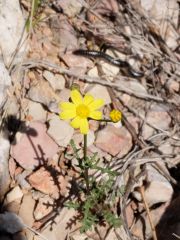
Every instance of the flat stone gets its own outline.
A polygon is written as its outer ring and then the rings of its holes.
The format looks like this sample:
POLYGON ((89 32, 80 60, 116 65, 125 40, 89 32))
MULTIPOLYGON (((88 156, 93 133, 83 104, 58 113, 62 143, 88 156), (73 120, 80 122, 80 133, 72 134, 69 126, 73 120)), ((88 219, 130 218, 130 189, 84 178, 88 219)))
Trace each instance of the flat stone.
POLYGON ((43 73, 44 78, 49 82, 51 86, 55 91, 60 90, 62 90, 65 86, 65 80, 63 76, 59 74, 53 74, 52 72, 45 70, 43 73))
POLYGON ((9 141, 6 136, 0 136, 0 200, 4 198, 4 194, 9 190, 9 186, 11 181, 9 171, 8 161, 9 157, 10 144, 9 141))
POLYGON ((99 98, 104 100, 105 104, 109 104, 111 103, 111 99, 109 94, 107 88, 101 85, 97 84, 94 85, 88 89, 87 88, 87 93, 91 94, 94 98, 98 99, 99 98))
POLYGON ((45 197, 40 198, 38 203, 34 211, 34 216, 36 220, 40 220, 41 219, 51 212, 53 209, 53 199, 48 196, 43 196, 45 197))
POLYGON ((28 114, 34 122, 35 121, 41 121, 45 122, 46 121, 47 111, 45 111, 45 110, 42 106, 42 104, 32 101, 29 101, 28 106, 28 114))
MULTIPOLYGON (((146 119, 146 121, 157 128, 164 130, 168 130, 169 126, 171 122, 171 118, 167 112, 167 109, 162 105, 153 105, 150 110, 147 114, 146 119)), ((147 139, 152 136, 154 132, 154 128, 146 124, 143 127, 142 132, 143 138, 146 139, 147 139)))
POLYGON ((70 125, 69 123, 65 121, 60 119, 58 115, 53 114, 50 119, 49 122, 48 134, 52 137, 59 146, 66 147, 69 143, 72 138, 74 131, 74 130, 70 125))
POLYGON ((24 223, 30 227, 32 227, 34 220, 33 213, 35 204, 35 200, 32 197, 31 193, 27 193, 29 194, 24 195, 20 208, 19 213, 19 215, 22 219, 24 223))
POLYGON ((68 186, 69 188, 68 178, 64 177, 60 172, 60 169, 56 167, 56 169, 51 166, 47 166, 47 169, 44 168, 46 167, 42 167, 33 173, 28 177, 28 180, 32 187, 50 196, 55 199, 57 199, 61 196, 66 196, 68 193, 68 186), (54 172, 53 174, 51 173, 54 172))
POLYGON ((37 121, 29 123, 31 124, 27 127, 21 135, 21 136, 17 144, 13 145, 12 146, 11 151, 11 155, 24 169, 29 170, 33 169, 40 164, 41 164, 49 158, 51 158, 57 153, 58 149, 58 145, 47 135, 46 130, 46 125, 43 123, 37 121))
POLYGON ((145 191, 145 197, 147 202, 150 207, 155 204, 166 202, 170 201, 172 197, 173 193, 173 189, 171 185, 167 179, 163 176, 155 169, 149 165, 148 167, 147 165, 147 176, 146 180, 148 184, 148 185, 145 191))
POLYGON ((7 204, 14 201, 18 199, 21 199, 23 195, 23 193, 19 186, 14 187, 7 195, 6 198, 6 204, 7 204))
POLYGON ((117 128, 113 127, 115 126, 107 125, 104 129, 98 132, 96 142, 95 140, 95 145, 102 150, 109 153, 114 156, 115 156, 118 154, 119 157, 121 157, 128 153, 132 146, 132 138, 130 134, 125 127, 117 128))
POLYGON ((58 112, 58 106, 59 100, 60 100, 58 96, 52 88, 48 82, 43 79, 38 79, 38 81, 33 83, 29 90, 28 95, 29 98, 34 101, 41 103, 46 106, 47 106, 48 109, 53 112, 58 112))

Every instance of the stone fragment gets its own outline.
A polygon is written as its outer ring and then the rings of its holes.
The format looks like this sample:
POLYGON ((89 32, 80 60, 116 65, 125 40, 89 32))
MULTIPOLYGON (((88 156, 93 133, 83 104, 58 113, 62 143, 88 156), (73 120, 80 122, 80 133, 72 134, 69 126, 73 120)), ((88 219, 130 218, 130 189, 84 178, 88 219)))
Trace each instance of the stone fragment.
POLYGON ((43 196, 45 197, 40 198, 38 203, 34 211, 34 216, 36 220, 40 220, 41 219, 51 212, 53 209, 53 199, 48 196, 43 196))
POLYGON ((50 119, 49 122, 48 134, 52 137, 59 146, 66 147, 69 143, 73 135, 74 131, 74 130, 70 125, 69 123, 65 121, 60 119, 58 115, 53 114, 50 119))
MULTIPOLYGON (((9 1, 5 0, 1 0, 0 17, 0 33, 1 31, 0 38, 1 54, 6 65, 8 67, 11 62, 15 52, 19 43, 19 41, 24 42, 26 38, 26 32, 24 32, 25 21, 19 1, 17 0, 12 1, 10 5, 9 6, 9 1), (23 35, 21 34, 24 33, 23 35)), ((24 54, 27 48, 27 44, 26 47, 22 44, 21 48, 16 52, 16 56, 13 59, 13 64, 17 64, 22 58, 22 54, 24 54)))
POLYGON ((29 98, 34 101, 41 103, 46 106, 47 106, 48 109, 53 112, 57 112, 59 111, 58 107, 59 99, 60 101, 59 97, 52 88, 48 82, 42 79, 38 79, 37 83, 35 80, 29 90, 28 95, 29 98))
POLYGON ((9 141, 6 136, 0 136, 0 200, 4 198, 4 194, 9 190, 9 185, 11 180, 10 178, 8 162, 9 157, 9 153, 10 145, 9 141))
POLYGON ((65 86, 65 80, 63 76, 59 74, 53 74, 52 72, 45 70, 43 73, 44 78, 49 82, 51 86, 55 91, 60 90, 62 90, 65 86))
POLYGON ((21 137, 17 143, 18 144, 12 145, 11 152, 11 156, 25 169, 29 170, 33 169, 44 161, 46 162, 48 158, 51 158, 57 153, 58 149, 58 145, 47 135, 46 130, 46 125, 40 122, 36 121, 30 123, 29 127, 26 128, 22 134, 21 137))
POLYGON ((47 113, 40 103, 35 102, 31 101, 29 101, 28 108, 28 115, 31 116, 32 120, 35 121, 41 121, 45 122, 46 120, 47 113))
POLYGON ((55 199, 57 199, 61 196, 65 196, 67 195, 69 190, 68 189, 69 184, 68 182, 68 178, 64 177, 61 173, 59 168, 56 167, 56 170, 55 168, 51 166, 47 166, 47 170, 45 167, 42 167, 33 173, 28 177, 28 180, 32 187, 50 196, 55 199), (53 171, 53 175, 52 173, 53 171))
POLYGON ((6 202, 7 204, 14 201, 18 199, 21 199, 23 195, 23 193, 19 186, 14 187, 7 195, 6 198, 6 202))
POLYGON ((118 129, 113 126, 109 125, 107 125, 104 129, 98 132, 96 142, 95 140, 95 145, 102 150, 109 153, 114 156, 116 156, 118 153, 118 157, 121 157, 128 153, 132 146, 132 138, 130 134, 125 127, 120 128, 118 129))
POLYGON ((35 205, 35 201, 32 197, 31 193, 27 193, 29 194, 24 195, 20 208, 19 213, 19 215, 22 219, 24 223, 30 227, 32 227, 34 220, 33 213, 35 205))
POLYGON ((148 184, 148 185, 145 191, 145 197, 149 207, 159 203, 162 203, 170 201, 173 195, 173 189, 171 185, 167 179, 163 176, 155 169, 149 165, 147 167, 147 176, 146 180, 148 184))
POLYGON ((109 104, 111 103, 111 99, 109 94, 107 88, 101 85, 97 84, 94 85, 88 89, 87 88, 87 93, 91 94, 94 98, 99 98, 104 100, 105 104, 109 104))
POLYGON ((178 92, 180 88, 180 83, 179 82, 174 80, 170 78, 167 82, 166 85, 166 86, 170 92, 171 93, 178 92))
MULTIPOLYGON (((167 112, 167 109, 162 105, 153 104, 151 108, 147 114, 146 119, 147 122, 151 124, 151 125, 155 127, 163 130, 167 130, 168 129, 171 122, 171 118, 167 112)), ((154 128, 150 127, 149 125, 145 124, 143 127, 142 132, 143 138, 146 139, 147 139, 152 136, 154 132, 154 128)))
POLYGON ((68 0, 64 1, 59 1, 59 3, 58 3, 63 10, 64 14, 71 18, 74 17, 79 14, 80 10, 84 7, 86 6, 86 2, 83 0, 68 0))

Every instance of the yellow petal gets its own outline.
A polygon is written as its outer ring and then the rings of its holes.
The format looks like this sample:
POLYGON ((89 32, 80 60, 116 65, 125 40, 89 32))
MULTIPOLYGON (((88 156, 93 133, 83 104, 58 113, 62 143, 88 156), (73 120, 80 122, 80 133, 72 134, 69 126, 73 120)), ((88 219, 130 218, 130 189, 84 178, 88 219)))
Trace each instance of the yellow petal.
POLYGON ((90 111, 89 117, 93 119, 98 120, 102 119, 102 113, 99 111, 92 111, 91 113, 90 111))
POLYGON ((64 110, 66 111, 62 111, 59 115, 61 120, 62 119, 64 120, 74 118, 76 115, 76 111, 68 110, 64 110))
POLYGON ((80 119, 80 132, 83 134, 87 134, 89 130, 89 126, 88 121, 87 119, 80 119))
POLYGON ((104 100, 102 99, 97 99, 95 100, 87 106, 90 108, 90 112, 91 111, 95 110, 103 106, 104 104, 104 100))
POLYGON ((82 104, 82 97, 79 91, 77 90, 72 90, 71 93, 71 98, 72 102, 76 105, 82 104))
POLYGON ((61 110, 75 110, 75 105, 73 103, 67 102, 63 102, 59 104, 61 110))
POLYGON ((88 94, 86 95, 85 96, 83 100, 83 104, 88 105, 92 102, 94 101, 94 97, 88 94))
POLYGON ((80 126, 80 118, 78 116, 74 118, 71 122, 71 126, 74 128, 79 128, 80 126))

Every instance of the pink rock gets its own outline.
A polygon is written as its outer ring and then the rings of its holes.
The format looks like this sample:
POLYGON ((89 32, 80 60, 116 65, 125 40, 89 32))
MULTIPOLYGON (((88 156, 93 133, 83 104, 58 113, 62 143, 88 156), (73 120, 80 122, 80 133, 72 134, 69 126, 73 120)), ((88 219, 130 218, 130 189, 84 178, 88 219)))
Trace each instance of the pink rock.
POLYGON ((125 127, 117 128, 113 126, 109 125, 107 125, 103 130, 99 131, 98 136, 97 134, 96 146, 104 151, 109 153, 114 156, 118 154, 119 154, 119 158, 120 157, 124 156, 131 148, 132 146, 132 138, 130 134, 125 127))
POLYGON ((33 169, 40 164, 43 164, 43 161, 47 161, 48 158, 51 158, 57 153, 58 149, 58 145, 47 135, 46 130, 46 125, 40 122, 36 121, 35 122, 31 122, 29 126, 22 135, 18 143, 14 145, 12 145, 11 152, 11 156, 25 169, 29 170, 33 169))
POLYGON ((54 202, 53 199, 48 196, 43 196, 45 197, 40 198, 34 211, 34 216, 36 220, 40 220, 41 219, 47 215, 53 210, 53 206, 54 202))
POLYGON ((40 191, 51 196, 52 198, 57 199, 61 196, 66 196, 68 193, 68 188, 67 188, 69 184, 68 179, 61 175, 60 170, 60 169, 56 167, 56 170, 55 168, 51 166, 47 166, 47 169, 44 168, 46 167, 42 167, 33 173, 28 177, 28 180, 31 185, 31 186, 40 191))

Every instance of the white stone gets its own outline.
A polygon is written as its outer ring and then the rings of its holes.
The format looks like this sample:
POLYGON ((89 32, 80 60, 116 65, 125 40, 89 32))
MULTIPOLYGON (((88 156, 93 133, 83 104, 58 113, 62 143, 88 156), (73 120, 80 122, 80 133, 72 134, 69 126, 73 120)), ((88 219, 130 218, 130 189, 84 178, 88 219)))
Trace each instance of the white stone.
POLYGON ((49 136, 51 136, 59 146, 66 147, 69 143, 73 135, 74 131, 74 130, 70 125, 69 123, 65 121, 60 119, 58 115, 53 114, 49 122, 49 127, 47 133, 48 131, 49 136))
POLYGON ((9 190, 9 186, 11 179, 10 180, 9 167, 8 163, 9 157, 10 144, 9 142, 6 138, 5 136, 0 136, 0 201, 2 197, 3 198, 4 198, 4 194, 9 190))
MULTIPOLYGON (((1 60, 0 63, 0 109, 1 107, 4 103, 6 101, 7 95, 7 90, 11 83, 11 79, 9 74, 6 68, 5 67, 4 63, 1 60)), ((0 46, 1 48, 1 44, 0 46)))
POLYGON ((31 120, 36 121, 36 120, 39 121, 46 121, 47 112, 44 109, 41 104, 36 102, 30 101, 29 102, 28 106, 29 112, 27 113, 31 116, 32 116, 33 119, 31 120))
POLYGON ((6 202, 7 204, 14 201, 14 200, 21 199, 23 195, 23 193, 19 186, 14 187, 8 194, 7 193, 6 202))
POLYGON ((107 88, 101 85, 97 84, 96 84, 92 86, 88 89, 86 89, 87 93, 92 95, 93 96, 95 97, 93 98, 99 98, 104 100, 105 104, 109 104, 111 103, 111 99, 109 94, 107 88))
MULTIPOLYGON (((11 61, 13 54, 18 46, 18 44, 21 38, 21 43, 23 43, 24 40, 26 36, 26 34, 23 35, 23 39, 22 36, 23 31, 25 24, 25 19, 23 16, 22 11, 20 7, 20 3, 19 0, 13 0, 10 4, 9 0, 1 0, 0 3, 0 46, 5 64, 8 66, 11 61)), ((16 53, 15 62, 19 57, 19 61, 22 57, 23 52, 24 54, 25 48, 25 44, 20 44, 22 45, 21 46, 16 53)))
POLYGON ((65 86, 65 80, 63 76, 59 74, 56 74, 56 75, 49 71, 45 70, 43 73, 43 77, 49 82, 51 86, 55 91, 58 90, 62 90, 65 86))
POLYGON ((94 132, 90 130, 87 135, 87 147, 91 146, 94 142, 95 141, 95 137, 94 132))
POLYGON ((145 191, 145 197, 149 207, 150 207, 155 204, 160 203, 167 202, 170 200, 171 200, 173 193, 173 189, 171 185, 168 180, 155 169, 149 165, 147 167, 147 177, 146 182, 147 180, 148 185, 145 191))

